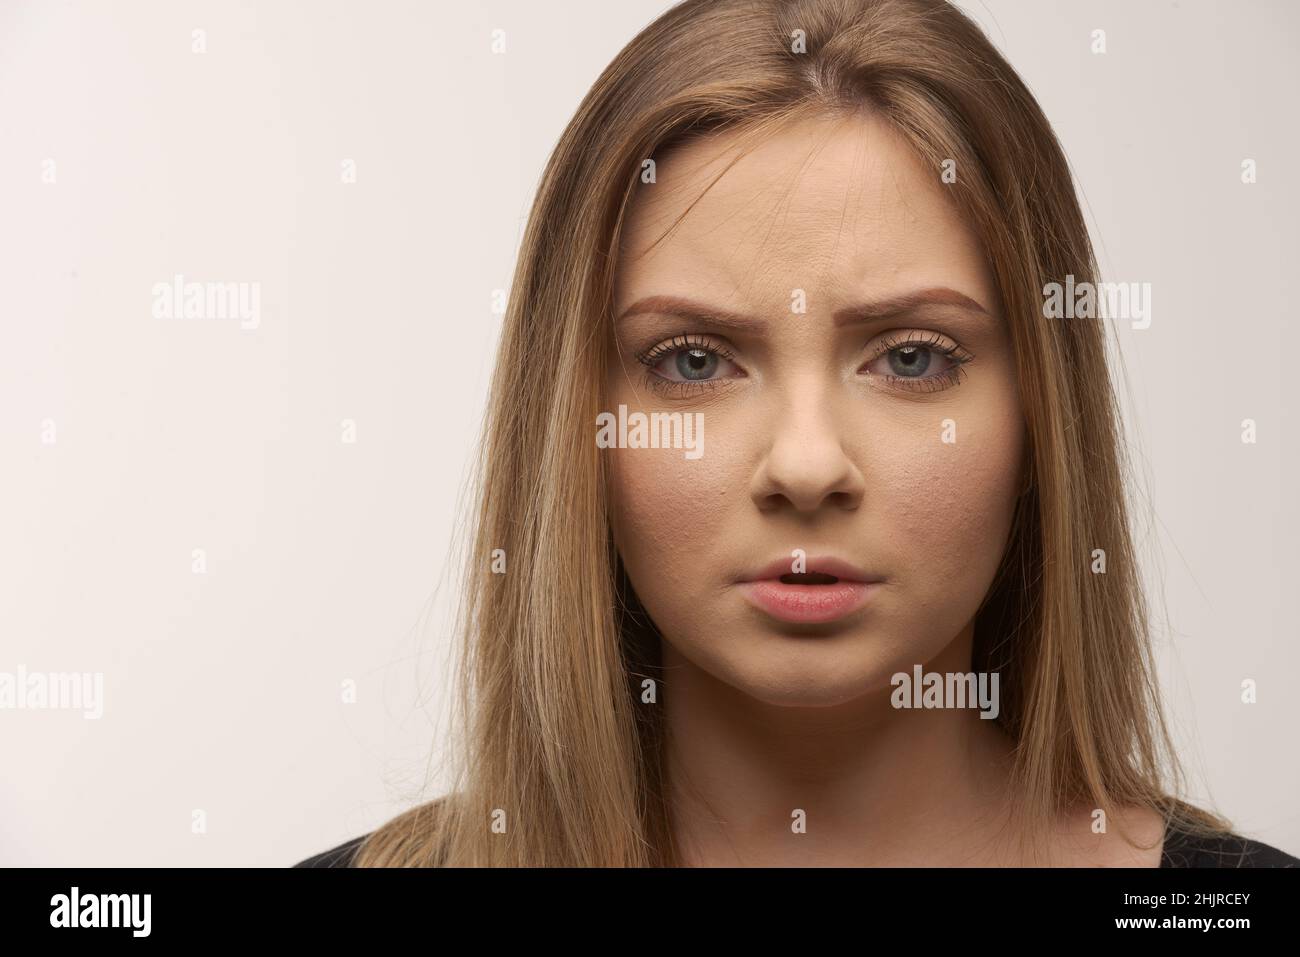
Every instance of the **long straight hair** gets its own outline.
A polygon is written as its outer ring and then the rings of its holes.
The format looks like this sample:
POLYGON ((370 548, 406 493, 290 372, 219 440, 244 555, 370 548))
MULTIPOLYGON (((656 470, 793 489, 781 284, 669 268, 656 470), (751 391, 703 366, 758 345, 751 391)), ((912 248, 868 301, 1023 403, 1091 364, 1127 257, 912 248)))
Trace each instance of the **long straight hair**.
POLYGON ((1096 265, 1065 157, 1046 118, 1017 74, 962 11, 938 0, 688 0, 659 16, 619 53, 586 95, 547 163, 520 249, 493 379, 475 493, 475 522, 460 620, 455 782, 450 794, 407 811, 370 834, 355 861, 360 866, 670 866, 680 863, 665 794, 661 708, 641 700, 641 681, 659 675, 659 639, 621 569, 608 524, 605 465, 593 437, 602 404, 614 284, 624 222, 642 184, 643 162, 725 129, 747 145, 779 132, 793 119, 871 110, 894 125, 937 178, 949 159, 958 176, 946 187, 984 244, 1013 344, 1028 440, 1027 478, 998 575, 976 617, 972 667, 1001 673, 1001 723, 1017 744, 1010 783, 1016 832, 1035 855, 1061 812, 1081 805, 1115 815, 1134 806, 1159 811, 1166 825, 1201 833, 1229 831, 1228 822, 1179 799, 1184 779, 1162 714, 1125 494, 1127 468, 1100 320, 1044 318, 1041 299, 1047 282, 1096 280, 1096 265), (1090 569, 1097 548, 1107 555, 1104 575, 1090 569))

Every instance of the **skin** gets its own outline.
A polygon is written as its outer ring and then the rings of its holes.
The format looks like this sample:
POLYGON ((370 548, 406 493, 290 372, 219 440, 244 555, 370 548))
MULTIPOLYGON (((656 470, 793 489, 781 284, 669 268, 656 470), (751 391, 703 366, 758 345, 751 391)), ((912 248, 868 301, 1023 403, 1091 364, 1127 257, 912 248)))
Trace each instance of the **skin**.
MULTIPOLYGON (((735 158, 729 133, 698 141, 658 159, 657 183, 644 185, 633 206, 617 271, 615 317, 605 408, 704 414, 704 455, 692 461, 679 449, 609 449, 613 533, 632 585, 663 636, 669 786, 686 864, 702 866, 1006 865, 1018 863, 1006 824, 1006 774, 1013 742, 975 709, 894 709, 890 677, 898 671, 970 671, 973 620, 1000 563, 1024 474, 1025 436, 1009 336, 981 246, 945 193, 946 188, 883 120, 864 114, 805 118, 738 160, 706 193, 704 188, 735 158), (886 578, 864 608, 840 621, 815 625, 782 623, 747 603, 736 582, 795 549, 838 556, 886 578), (924 304, 862 324, 835 325, 836 311, 935 289, 973 305, 924 304), (927 348, 929 367, 898 365, 881 346, 919 340, 967 357, 954 381, 951 360, 927 348), (715 327, 661 299, 672 297, 749 319, 743 328, 715 327), (807 813, 807 833, 791 833, 794 810, 807 813), (648 365, 637 358, 667 341, 670 347, 648 365), (806 295, 806 312, 791 311, 795 289, 806 295), (695 370, 678 362, 703 344, 695 370)), ((1059 821, 1055 863, 1158 866, 1160 848, 1132 849, 1115 833, 1091 835, 1087 807, 1059 821)), ((1128 822, 1146 841, 1159 834, 1159 818, 1135 811, 1128 822)))

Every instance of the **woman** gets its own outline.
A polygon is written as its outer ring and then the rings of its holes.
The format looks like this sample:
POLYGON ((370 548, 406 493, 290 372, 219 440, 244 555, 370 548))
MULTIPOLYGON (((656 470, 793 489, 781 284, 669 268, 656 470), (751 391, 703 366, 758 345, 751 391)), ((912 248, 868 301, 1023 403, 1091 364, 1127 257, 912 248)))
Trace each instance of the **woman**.
POLYGON ((1046 318, 1046 288, 1095 278, 1095 264, 1064 156, 1043 114, 1009 65, 959 10, 928 0, 685 1, 650 25, 607 67, 561 138, 544 175, 519 259, 493 386, 463 628, 463 755, 454 791, 299 866, 1129 865, 1300 864, 1279 850, 1234 835, 1224 819, 1181 801, 1182 779, 1161 714, 1128 523, 1117 417, 1106 365, 1104 320, 1046 318))

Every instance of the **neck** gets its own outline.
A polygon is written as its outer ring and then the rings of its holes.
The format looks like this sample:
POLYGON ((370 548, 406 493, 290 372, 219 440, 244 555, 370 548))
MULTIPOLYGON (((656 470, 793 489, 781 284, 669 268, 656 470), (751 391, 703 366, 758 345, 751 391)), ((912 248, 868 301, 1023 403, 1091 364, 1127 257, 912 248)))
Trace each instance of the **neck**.
MULTIPOLYGON (((665 767, 677 841, 687 866, 968 866, 996 864, 1005 844, 1006 778, 1012 743, 996 723, 970 708, 894 709, 889 682, 849 702, 823 707, 788 707, 761 702, 723 683, 691 663, 663 641, 663 662, 667 673, 665 767)), ((969 672, 973 627, 969 627, 923 668, 927 672, 969 672)))

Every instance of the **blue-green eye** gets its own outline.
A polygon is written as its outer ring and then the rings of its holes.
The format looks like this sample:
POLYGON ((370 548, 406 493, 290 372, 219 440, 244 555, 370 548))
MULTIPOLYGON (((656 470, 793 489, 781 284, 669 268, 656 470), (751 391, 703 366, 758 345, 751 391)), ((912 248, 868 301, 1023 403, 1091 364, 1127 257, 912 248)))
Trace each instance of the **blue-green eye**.
POLYGON ((927 347, 909 345, 892 349, 886 354, 893 373, 902 376, 916 377, 923 375, 930 365, 932 353, 927 347))
POLYGON ((719 363, 719 358, 717 354, 701 348, 694 348, 687 350, 677 351, 674 366, 683 379, 694 380, 711 378, 714 371, 719 363))
POLYGON ((708 382, 733 375, 739 371, 732 362, 732 354, 726 347, 694 335, 680 335, 659 344, 636 358, 650 369, 655 376, 673 383, 687 383, 708 382))
POLYGON ((964 364, 974 359, 973 355, 954 342, 936 333, 906 332, 899 334, 887 334, 873 349, 873 357, 862 370, 878 378, 888 385, 916 391, 934 392, 959 383, 964 364))

